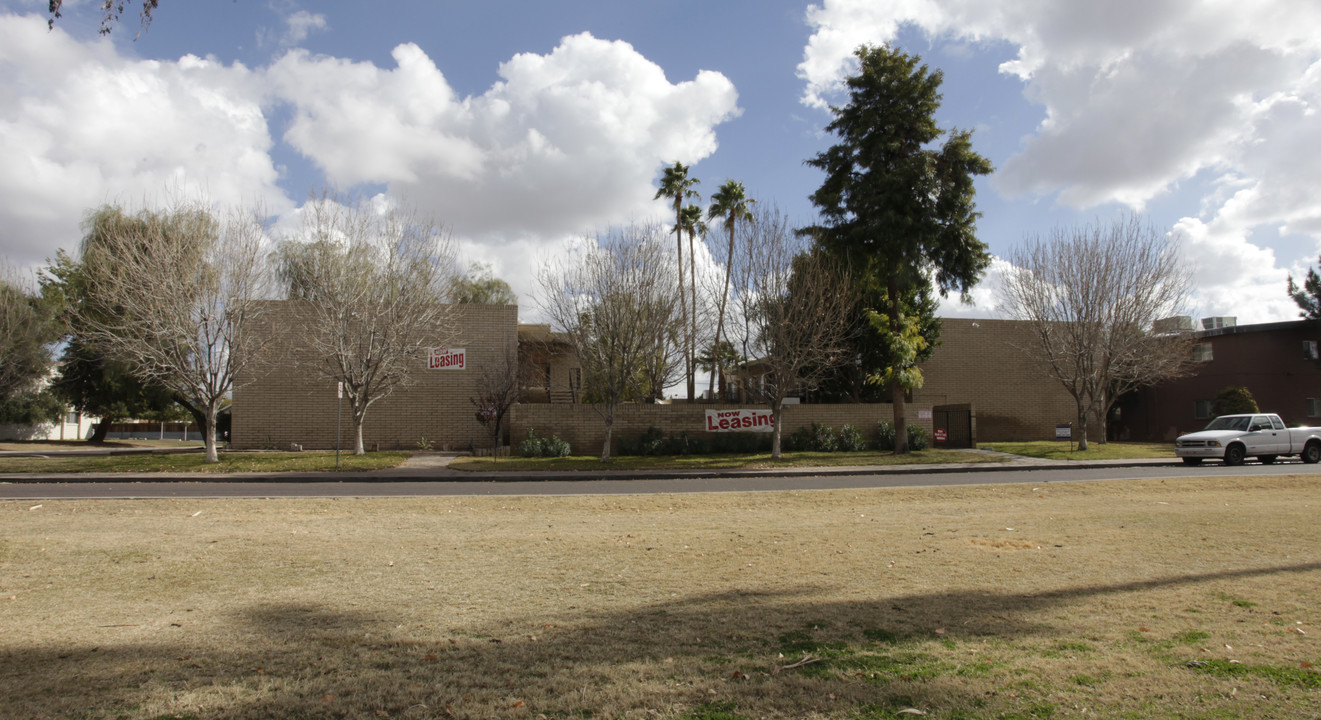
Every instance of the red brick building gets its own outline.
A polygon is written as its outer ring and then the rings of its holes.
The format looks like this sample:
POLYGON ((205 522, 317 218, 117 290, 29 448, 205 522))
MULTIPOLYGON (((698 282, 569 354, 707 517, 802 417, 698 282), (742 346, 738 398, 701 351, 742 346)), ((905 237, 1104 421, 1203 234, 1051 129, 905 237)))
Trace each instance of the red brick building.
POLYGON ((1291 426, 1321 424, 1321 366, 1318 362, 1318 344, 1321 334, 1312 322, 1298 321, 1220 327, 1196 333, 1199 341, 1194 356, 1196 364, 1192 375, 1140 390, 1119 403, 1117 417, 1111 417, 1111 438, 1118 440, 1171 441, 1179 434, 1201 429, 1213 416, 1213 400, 1225 387, 1240 386, 1248 388, 1262 411, 1277 413, 1291 426))

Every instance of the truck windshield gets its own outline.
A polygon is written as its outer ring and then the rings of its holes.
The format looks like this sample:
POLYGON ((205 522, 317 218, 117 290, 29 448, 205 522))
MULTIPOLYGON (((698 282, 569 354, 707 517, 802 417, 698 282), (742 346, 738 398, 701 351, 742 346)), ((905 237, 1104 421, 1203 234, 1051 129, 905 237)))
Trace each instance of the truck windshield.
POLYGON ((1245 431, 1248 429, 1251 418, 1250 416, 1226 416, 1215 419, 1204 428, 1206 430, 1226 430, 1245 431))

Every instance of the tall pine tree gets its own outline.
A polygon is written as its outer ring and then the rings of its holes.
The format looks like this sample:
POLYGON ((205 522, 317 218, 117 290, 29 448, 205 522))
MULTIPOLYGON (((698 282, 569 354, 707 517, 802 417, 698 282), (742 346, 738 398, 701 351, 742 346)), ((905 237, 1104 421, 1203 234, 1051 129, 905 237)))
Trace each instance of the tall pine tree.
MULTIPOLYGON (((835 119, 826 127, 839 141, 806 163, 824 171, 827 177, 811 199, 821 213, 822 224, 805 229, 828 251, 848 260, 853 271, 885 290, 881 307, 871 308, 871 325, 885 337, 889 357, 898 359, 891 366, 866 368, 870 380, 890 386, 896 430, 906 427, 905 394, 922 382, 915 366, 921 352, 923 319, 905 308, 905 299, 933 285, 944 297, 953 289, 963 294, 976 284, 991 261, 985 245, 975 235, 974 177, 992 172, 990 162, 972 150, 970 132, 954 130, 946 134, 937 127, 934 115, 940 104, 942 74, 919 64, 921 59, 888 47, 862 47, 857 50, 858 72, 846 81, 850 101, 842 107, 831 107, 835 119)), ((907 453, 907 432, 896 432, 896 453, 907 453)))

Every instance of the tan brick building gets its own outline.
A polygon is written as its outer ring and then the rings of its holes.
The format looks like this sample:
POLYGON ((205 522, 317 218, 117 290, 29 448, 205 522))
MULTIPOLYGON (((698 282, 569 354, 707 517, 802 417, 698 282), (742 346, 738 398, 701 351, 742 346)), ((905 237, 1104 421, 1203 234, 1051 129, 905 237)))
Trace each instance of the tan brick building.
MULTIPOLYGON (((1001 441, 1052 440, 1057 424, 1076 423, 1076 404, 1060 384, 1046 376, 1042 369, 1023 348, 1031 347, 1027 323, 1013 320, 943 318, 939 345, 930 360, 921 366, 925 382, 923 387, 912 392, 914 402, 936 406, 971 403, 976 420, 977 441, 981 443, 1001 441)), ((1099 440, 1100 425, 1089 421, 1090 439, 1099 440)))
MULTIPOLYGON (((436 338, 437 347, 464 348, 467 359, 464 368, 427 369, 426 357, 419 355, 412 384, 373 404, 367 414, 363 436, 367 448, 416 449, 423 438, 437 449, 464 450, 489 446, 489 434, 476 419, 473 403, 481 368, 500 361, 505 348, 518 347, 523 366, 522 404, 511 413, 507 436, 517 443, 531 426, 541 435, 559 434, 572 442, 575 453, 597 453, 603 436, 601 419, 591 407, 580 405, 581 379, 567 347, 544 325, 518 325, 515 306, 455 305, 454 336, 436 338)), ((1026 345, 1025 326, 1014 321, 945 319, 941 342, 932 359, 923 366, 926 386, 914 392, 908 418, 930 431, 961 410, 969 418, 974 442, 1053 439, 1055 425, 1074 421, 1073 403, 1059 385, 1047 379, 1019 348, 1026 345)), ((297 303, 274 303, 265 330, 279 338, 265 365, 248 374, 234 391, 232 444, 236 449, 287 448, 294 442, 308 449, 336 447, 336 389, 333 382, 318 378, 309 365, 315 358, 299 357, 297 303)), ((631 438, 653 425, 666 431, 700 432, 702 412, 711 405, 676 405, 634 405, 621 408, 614 436, 631 438)), ((890 418, 890 405, 803 405, 786 411, 786 432, 815 421, 839 427, 848 422, 871 434, 877 420, 890 418)), ((351 447, 352 428, 345 405, 341 447, 351 447)))
MULTIPOLYGON (((437 334, 436 347, 461 348, 467 352, 465 366, 428 370, 426 356, 419 355, 411 385, 396 389, 391 395, 370 405, 364 424, 364 445, 384 449, 416 449, 423 437, 438 449, 465 450, 471 445, 481 448, 490 445, 486 429, 475 419, 476 410, 469 399, 474 396, 481 368, 500 361, 505 348, 517 348, 517 306, 454 305, 454 334, 437 334)), ((336 447, 337 396, 335 383, 318 377, 310 366, 316 359, 299 355, 297 302, 284 301, 271 304, 262 332, 272 332, 276 339, 268 354, 268 361, 241 378, 234 391, 231 444, 235 449, 288 448, 292 442, 310 449, 336 447)), ((343 408, 341 447, 352 447, 352 426, 347 401, 343 408)))

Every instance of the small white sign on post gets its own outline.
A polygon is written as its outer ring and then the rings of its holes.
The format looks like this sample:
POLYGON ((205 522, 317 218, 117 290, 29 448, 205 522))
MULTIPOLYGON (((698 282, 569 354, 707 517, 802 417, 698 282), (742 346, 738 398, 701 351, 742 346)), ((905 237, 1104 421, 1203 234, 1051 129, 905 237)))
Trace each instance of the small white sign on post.
POLYGON ((1071 440, 1071 431, 1072 429, 1071 424, 1061 424, 1056 426, 1055 431, 1056 439, 1063 440, 1071 440))
POLYGON ((918 409, 917 416, 919 420, 932 420, 932 409, 918 409))
POLYGON ((466 370, 466 348, 433 348, 429 350, 428 361, 428 370, 466 370))
POLYGON ((343 381, 338 381, 337 384, 337 399, 343 399, 343 381))

